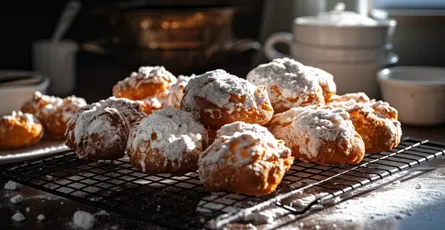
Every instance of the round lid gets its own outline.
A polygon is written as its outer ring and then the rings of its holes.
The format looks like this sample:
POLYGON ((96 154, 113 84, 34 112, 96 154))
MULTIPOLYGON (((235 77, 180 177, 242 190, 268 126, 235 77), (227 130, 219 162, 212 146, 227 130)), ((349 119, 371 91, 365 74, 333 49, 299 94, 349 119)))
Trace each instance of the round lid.
POLYGON ((296 23, 299 24, 322 25, 327 26, 350 27, 366 27, 379 26, 382 22, 369 17, 364 15, 359 14, 355 12, 349 11, 345 11, 345 3, 337 3, 332 11, 325 12, 321 12, 314 16, 301 17, 296 19, 296 23))

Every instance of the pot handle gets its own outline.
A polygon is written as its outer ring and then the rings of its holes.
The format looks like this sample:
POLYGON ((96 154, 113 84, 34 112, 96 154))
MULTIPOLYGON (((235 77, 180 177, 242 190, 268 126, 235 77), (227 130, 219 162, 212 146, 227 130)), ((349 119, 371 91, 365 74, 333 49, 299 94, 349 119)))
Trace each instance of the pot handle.
POLYGON ((227 42, 222 44, 215 45, 206 50, 206 56, 209 57, 213 56, 215 53, 222 52, 226 52, 241 53, 250 50, 257 50, 261 49, 261 44, 257 41, 250 39, 239 39, 241 40, 236 40, 227 42))
POLYGON ((277 32, 268 37, 264 45, 264 52, 266 57, 270 60, 272 60, 278 58, 289 57, 289 54, 286 54, 282 53, 275 49, 275 45, 279 43, 283 43, 290 47, 292 46, 292 34, 288 32, 277 32))

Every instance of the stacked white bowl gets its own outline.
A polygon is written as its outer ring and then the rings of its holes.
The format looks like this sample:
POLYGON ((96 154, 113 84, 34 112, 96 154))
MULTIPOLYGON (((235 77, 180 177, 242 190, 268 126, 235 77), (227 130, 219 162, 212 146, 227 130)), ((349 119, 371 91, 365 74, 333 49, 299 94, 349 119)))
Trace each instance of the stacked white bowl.
POLYGON ((398 63, 398 56, 391 52, 392 48, 390 41, 396 26, 396 20, 377 20, 352 12, 344 11, 344 8, 338 7, 335 10, 321 13, 315 16, 302 17, 294 19, 293 29, 293 33, 278 33, 271 36, 265 43, 265 54, 270 59, 287 56, 275 50, 274 45, 277 43, 287 43, 290 47, 290 56, 304 64, 320 68, 330 73, 334 76, 337 87, 338 94, 342 94, 352 92, 364 92, 373 98, 381 98, 377 81, 375 75, 381 69, 398 63))

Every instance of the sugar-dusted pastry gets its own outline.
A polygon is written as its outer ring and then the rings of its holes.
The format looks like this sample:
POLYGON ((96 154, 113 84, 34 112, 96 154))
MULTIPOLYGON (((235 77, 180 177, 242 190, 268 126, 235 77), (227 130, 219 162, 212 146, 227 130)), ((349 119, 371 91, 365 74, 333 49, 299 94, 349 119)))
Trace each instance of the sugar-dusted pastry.
POLYGON ((181 103, 181 109, 190 112, 198 118, 207 128, 214 129, 218 129, 224 125, 239 121, 250 123, 265 124, 270 120, 273 114, 273 109, 268 97, 266 87, 264 86, 256 86, 245 80, 230 74, 223 70, 213 70, 205 73, 191 79, 184 90, 185 94, 181 103))
POLYGON ((130 126, 127 120, 117 109, 108 107, 102 107, 95 104, 85 106, 69 121, 67 130, 65 134, 66 138, 66 145, 74 151, 79 158, 90 160, 112 160, 120 158, 124 156, 125 148, 129 133, 130 126))
POLYGON ((45 95, 38 91, 35 91, 32 98, 24 103, 21 108, 20 110, 24 113, 36 114, 39 111, 45 106, 49 104, 53 105, 59 103, 62 99, 63 98, 53 96, 45 95))
POLYGON ((275 59, 269 63, 261 64, 249 72, 247 76, 247 80, 258 86, 263 85, 267 86, 270 99, 274 109, 275 113, 283 112, 291 108, 316 104, 324 104, 323 91, 319 80, 314 72, 309 70, 301 63, 289 58, 281 58, 279 59, 275 59))
POLYGON ((85 99, 78 97, 74 96, 70 96, 65 98, 61 98, 52 96, 44 95, 39 92, 35 92, 32 98, 23 105, 21 109, 22 111, 34 114, 39 120, 43 125, 45 130, 45 134, 51 138, 56 139, 63 139, 67 124, 69 120, 81 107, 86 105, 85 99))
POLYGON ((285 112, 274 115, 269 125, 269 129, 276 138, 283 139, 288 147, 291 148, 294 157, 299 160, 329 165, 354 164, 358 164, 363 159, 365 152, 365 148, 364 143, 360 135, 356 132, 348 113, 342 108, 332 109, 316 108, 312 106, 305 107, 293 108, 285 112))
POLYGON ((158 110, 163 108, 163 106, 162 104, 157 98, 153 97, 152 98, 148 98, 141 100, 136 101, 140 104, 142 112, 143 111, 146 115, 151 114, 154 110, 158 110))
POLYGON ((164 99, 168 94, 172 85, 177 81, 176 77, 162 66, 143 66, 138 69, 138 72, 132 72, 129 77, 122 80, 115 84, 112 90, 114 96, 120 98, 127 98, 133 100, 142 100, 142 99, 154 97, 158 99, 164 99))
POLYGON ((216 191, 223 190, 250 195, 266 195, 272 193, 281 181, 285 173, 291 166, 294 159, 291 154, 291 150, 285 146, 283 140, 277 140, 266 128, 256 124, 250 124, 242 122, 236 122, 224 126, 218 130, 214 143, 210 146, 201 154, 198 162, 200 179, 206 188, 210 191, 216 191))
POLYGON ((44 133, 44 130, 42 125, 36 117, 31 114, 27 113, 23 113, 20 111, 13 111, 11 115, 7 115, 0 117, 0 149, 18 148, 35 144, 39 143, 44 133))
POLYGON ((79 158, 91 160, 110 160, 117 159, 124 156, 125 149, 129 134, 132 125, 138 122, 147 115, 141 111, 140 103, 123 98, 110 97, 110 98, 82 107, 78 113, 70 120, 65 134, 66 140, 66 145, 76 152, 79 158))
POLYGON ((349 113, 353 124, 356 130, 361 136, 365 144, 365 149, 367 153, 376 153, 384 151, 388 151, 394 148, 400 143, 402 134, 401 125, 398 120, 398 113, 396 109, 390 106, 387 102, 371 100, 364 94, 360 96, 356 95, 346 95, 338 96, 334 101, 327 104, 326 106, 332 108, 343 108, 349 113))
POLYGON ((325 102, 329 101, 332 96, 336 94, 336 84, 335 84, 333 76, 329 73, 321 69, 314 67, 310 66, 306 66, 306 71, 309 71, 313 73, 319 81, 319 83, 322 89, 325 102))
POLYGON ((177 83, 173 84, 169 93, 163 103, 165 107, 177 108, 178 109, 180 108, 182 99, 184 95, 184 89, 186 86, 188 82, 192 77, 196 77, 197 76, 193 74, 192 76, 185 76, 181 75, 177 77, 177 83))
POLYGON ((361 92, 356 92, 358 93, 349 93, 341 95, 333 95, 330 99, 328 103, 331 102, 369 102, 370 100, 370 99, 365 93, 361 92))
POLYGON ((139 124, 131 131, 127 146, 127 153, 130 158, 131 164, 141 171, 153 173, 161 173, 182 174, 188 172, 197 170, 197 163, 200 153, 207 147, 208 141, 208 135, 206 130, 202 124, 196 121, 196 119, 192 114, 178 109, 170 108, 164 108, 164 109, 153 111, 153 113, 141 120, 139 124))

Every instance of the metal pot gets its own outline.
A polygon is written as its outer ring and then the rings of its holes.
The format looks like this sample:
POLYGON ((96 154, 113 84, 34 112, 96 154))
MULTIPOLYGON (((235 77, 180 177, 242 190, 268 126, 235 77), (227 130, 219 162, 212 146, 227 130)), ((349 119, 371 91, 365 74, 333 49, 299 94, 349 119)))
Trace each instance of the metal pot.
POLYGON ((116 57, 116 59, 130 69, 135 69, 140 66, 147 65, 160 65, 164 66, 173 72, 184 74, 190 73, 222 61, 228 58, 228 56, 243 52, 250 50, 259 50, 261 46, 258 42, 253 41, 249 39, 243 39, 241 40, 236 40, 214 45, 206 49, 157 49, 141 48, 132 46, 118 45, 111 45, 101 42, 96 41, 83 44, 82 49, 88 52, 103 55, 111 55, 116 57))
POLYGON ((234 8, 210 8, 206 9, 148 9, 132 10, 113 13, 110 19, 110 23, 113 33, 113 42, 117 44, 126 45, 134 45, 142 48, 159 49, 195 49, 207 47, 217 43, 223 42, 232 39, 231 29, 231 24, 234 13, 234 8))
POLYGON ((109 23, 113 36, 100 41, 86 42, 82 47, 85 51, 103 54, 110 54, 114 55, 125 64, 133 66, 142 65, 163 65, 170 69, 183 72, 189 72, 223 60, 230 54, 260 49, 261 45, 256 41, 248 39, 236 39, 232 34, 232 21, 235 9, 230 7, 221 7, 217 8, 174 8, 117 10, 109 12, 109 23))

